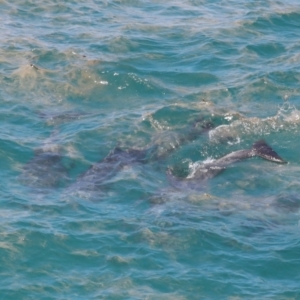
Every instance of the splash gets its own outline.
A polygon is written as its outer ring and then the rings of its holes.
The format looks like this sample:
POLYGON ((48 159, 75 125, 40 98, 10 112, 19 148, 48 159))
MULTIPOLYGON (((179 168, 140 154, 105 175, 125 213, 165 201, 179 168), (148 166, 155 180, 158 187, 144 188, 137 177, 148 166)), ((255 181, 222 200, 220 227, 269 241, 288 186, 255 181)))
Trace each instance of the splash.
POLYGON ((211 142, 215 142, 217 143, 226 141, 229 144, 235 144, 240 142, 244 139, 249 136, 255 136, 258 138, 263 137, 267 135, 281 131, 285 131, 287 132, 291 131, 295 132, 299 130, 300 120, 300 112, 295 106, 291 104, 287 100, 283 105, 279 107, 277 114, 271 117, 262 118, 254 117, 249 118, 243 117, 239 119, 234 121, 228 125, 221 125, 214 129, 209 132, 209 137, 211 142))

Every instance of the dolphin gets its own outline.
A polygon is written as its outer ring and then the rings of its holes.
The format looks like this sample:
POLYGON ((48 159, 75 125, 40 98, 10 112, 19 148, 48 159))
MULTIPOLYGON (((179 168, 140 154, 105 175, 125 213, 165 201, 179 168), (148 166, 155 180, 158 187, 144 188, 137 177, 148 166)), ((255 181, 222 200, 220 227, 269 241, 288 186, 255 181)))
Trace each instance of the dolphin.
POLYGON ((123 149, 117 145, 105 158, 93 164, 82 174, 75 181, 69 188, 70 193, 73 194, 73 193, 86 196, 86 192, 98 192, 104 189, 105 184, 119 172, 126 167, 136 164, 142 164, 151 163, 165 159, 167 155, 169 155, 183 144, 196 139, 200 135, 207 132, 215 126, 209 121, 203 121, 203 119, 198 119, 189 126, 189 130, 181 134, 176 145, 168 146, 161 153, 158 148, 160 146, 155 143, 147 147, 140 149, 128 148, 130 149, 123 149))
POLYGON ((98 162, 91 165, 88 170, 87 170, 77 178, 75 182, 68 188, 70 194, 74 194, 85 195, 90 192, 99 192, 103 190, 105 183, 113 177, 120 171, 127 166, 137 163, 146 163, 146 160, 148 149, 132 149, 124 150, 119 147, 115 147, 104 159, 98 162))
POLYGON ((50 112, 46 111, 48 112, 37 111, 37 115, 38 114, 40 118, 44 119, 48 125, 58 125, 63 124, 67 122, 81 119, 89 115, 88 113, 73 111, 50 112))
POLYGON ((215 126, 212 122, 208 120, 204 120, 204 119, 200 117, 193 122, 188 126, 188 130, 182 130, 176 134, 176 137, 171 139, 171 140, 167 137, 160 142, 156 142, 151 146, 147 149, 151 150, 151 154, 148 160, 150 162, 160 161, 165 159, 179 148, 184 145, 195 140, 200 136, 206 134, 211 130, 215 128, 215 126))
POLYGON ((167 176, 172 185, 183 188, 184 187, 192 189, 199 189, 199 183, 203 182, 216 176, 223 171, 230 165, 237 162, 250 158, 257 156, 269 161, 281 164, 288 163, 283 159, 263 140, 258 140, 260 141, 255 142, 251 148, 252 149, 246 149, 235 151, 224 156, 211 162, 207 163, 200 164, 192 174, 185 178, 180 178, 175 176, 170 168, 167 169, 167 176))
POLYGON ((34 150, 34 157, 30 160, 23 166, 21 174, 19 178, 22 183, 33 188, 41 188, 39 189, 51 188, 59 186, 63 179, 67 179, 67 169, 64 165, 62 161, 61 147, 56 143, 54 143, 54 137, 53 135, 45 141, 41 147, 34 150))

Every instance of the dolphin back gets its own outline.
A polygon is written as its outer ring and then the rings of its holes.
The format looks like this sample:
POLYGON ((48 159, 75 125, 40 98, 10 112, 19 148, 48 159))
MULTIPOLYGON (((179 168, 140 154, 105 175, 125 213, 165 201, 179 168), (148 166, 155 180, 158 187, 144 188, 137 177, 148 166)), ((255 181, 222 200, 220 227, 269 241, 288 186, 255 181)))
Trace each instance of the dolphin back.
POLYGON ((277 163, 283 164, 288 163, 278 155, 264 140, 259 140, 253 144, 252 148, 254 151, 254 155, 260 156, 261 158, 277 163))
POLYGON ((183 178, 179 178, 173 175, 172 171, 169 167, 166 172, 169 182, 174 186, 179 187, 198 188, 199 184, 199 181, 203 182, 208 179, 212 178, 216 176, 220 173, 227 168, 227 166, 237 162, 257 156, 272 162, 283 164, 287 162, 280 157, 264 140, 259 140, 253 144, 252 149, 245 149, 236 151, 228 154, 210 163, 200 164, 197 168, 192 177, 183 178))

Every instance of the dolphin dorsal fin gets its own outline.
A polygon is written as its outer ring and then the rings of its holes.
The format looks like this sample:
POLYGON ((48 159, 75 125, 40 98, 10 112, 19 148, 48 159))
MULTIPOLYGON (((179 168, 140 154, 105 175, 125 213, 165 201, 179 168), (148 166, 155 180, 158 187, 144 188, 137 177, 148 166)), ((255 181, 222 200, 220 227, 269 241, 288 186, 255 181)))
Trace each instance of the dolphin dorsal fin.
POLYGON ((283 164, 287 162, 280 157, 264 140, 259 140, 253 144, 252 148, 257 156, 259 156, 267 160, 274 162, 283 164))
POLYGON ((112 154, 116 154, 126 152, 119 146, 117 146, 113 149, 112 154))

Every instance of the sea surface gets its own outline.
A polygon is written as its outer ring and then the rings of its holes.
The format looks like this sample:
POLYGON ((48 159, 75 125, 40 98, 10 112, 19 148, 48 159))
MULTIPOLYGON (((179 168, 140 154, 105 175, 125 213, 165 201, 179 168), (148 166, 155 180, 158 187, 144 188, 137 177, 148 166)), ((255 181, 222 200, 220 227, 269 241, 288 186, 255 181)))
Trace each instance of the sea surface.
POLYGON ((0 299, 10 300, 27 299, 164 299, 180 300, 189 299, 300 299, 300 2, 296 0, 181 0, 102 0, 0 0, 0 176, 0 299), (198 183, 193 187, 177 185, 166 175, 170 172, 184 182, 201 165, 215 160, 233 151, 251 148, 254 142, 264 139, 288 164, 278 164, 255 157, 231 165, 218 176, 198 183))

